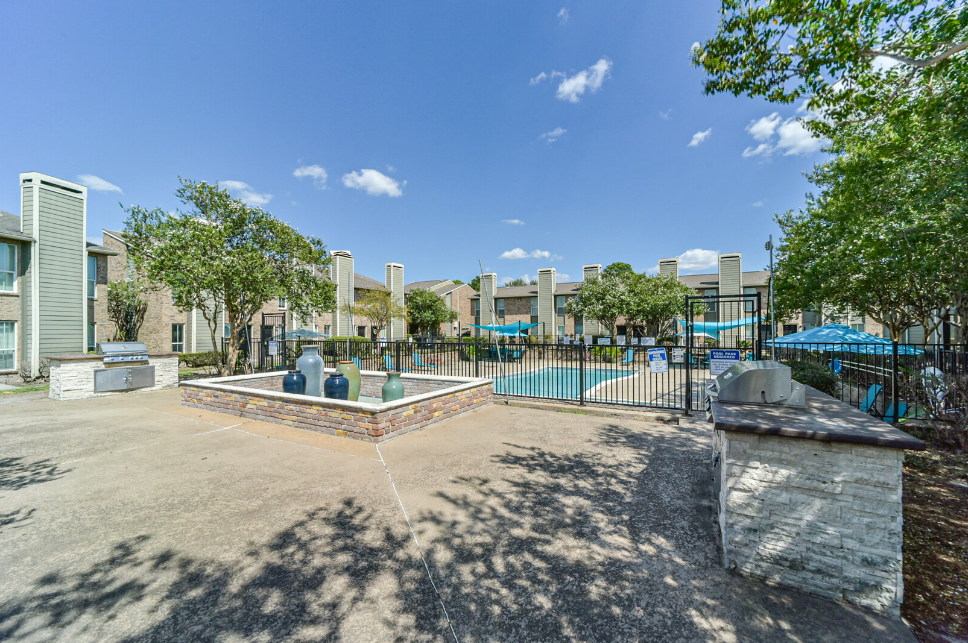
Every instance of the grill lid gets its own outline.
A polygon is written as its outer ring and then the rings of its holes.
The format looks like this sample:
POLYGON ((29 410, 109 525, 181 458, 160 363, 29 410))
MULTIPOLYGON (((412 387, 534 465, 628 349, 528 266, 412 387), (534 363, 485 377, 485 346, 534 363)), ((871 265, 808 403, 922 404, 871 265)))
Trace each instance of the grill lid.
POLYGON ((796 406, 805 406, 805 390, 802 384, 793 381, 790 367, 771 360, 737 362, 717 377, 707 390, 708 394, 723 402, 754 404, 772 404, 796 406))
POLYGON ((143 342, 102 342, 97 345, 97 353, 102 355, 103 362, 107 364, 123 362, 145 362, 149 361, 146 344, 143 342))

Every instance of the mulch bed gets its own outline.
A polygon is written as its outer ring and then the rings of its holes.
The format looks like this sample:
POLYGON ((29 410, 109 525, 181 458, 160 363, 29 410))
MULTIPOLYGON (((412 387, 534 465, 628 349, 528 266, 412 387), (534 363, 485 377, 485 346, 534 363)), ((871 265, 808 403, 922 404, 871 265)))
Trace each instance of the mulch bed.
POLYGON ((968 640, 968 454, 954 452, 929 445, 927 452, 907 452, 904 469, 904 572, 905 594, 902 613, 921 643, 954 643, 968 640))

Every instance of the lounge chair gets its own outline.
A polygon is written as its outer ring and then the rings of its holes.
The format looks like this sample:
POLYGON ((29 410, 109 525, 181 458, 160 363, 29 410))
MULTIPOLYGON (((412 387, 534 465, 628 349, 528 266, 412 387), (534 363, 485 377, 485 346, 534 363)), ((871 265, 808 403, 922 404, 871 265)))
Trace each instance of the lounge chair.
POLYGON ((842 372, 843 368, 842 364, 838 358, 834 358, 831 363, 830 367, 834 374, 838 375, 842 372))
POLYGON ((859 406, 860 411, 873 415, 878 415, 876 408, 876 400, 884 388, 880 385, 875 384, 870 386, 866 396, 859 406))
POLYGON ((351 359, 356 365, 358 369, 362 371, 363 369, 359 358, 357 357, 352 357, 351 359))
POLYGON ((627 349, 623 360, 620 364, 625 365, 633 364, 634 360, 634 349, 627 349))
MULTIPOLYGON (((421 356, 418 352, 414 352, 413 355, 414 363, 415 367, 421 368, 436 369, 438 365, 432 364, 424 364, 422 361, 421 356)), ((388 355, 384 357, 389 357, 388 355)))
POLYGON ((410 369, 401 368, 397 369, 393 365, 391 356, 388 354, 384 354, 383 358, 387 371, 395 371, 408 372, 410 369))
MULTIPOLYGON (((909 407, 903 402, 899 401, 897 409, 897 421, 900 421, 905 418, 909 407)), ((894 421, 894 406, 893 402, 887 409, 882 419, 887 422, 890 422, 894 421)))

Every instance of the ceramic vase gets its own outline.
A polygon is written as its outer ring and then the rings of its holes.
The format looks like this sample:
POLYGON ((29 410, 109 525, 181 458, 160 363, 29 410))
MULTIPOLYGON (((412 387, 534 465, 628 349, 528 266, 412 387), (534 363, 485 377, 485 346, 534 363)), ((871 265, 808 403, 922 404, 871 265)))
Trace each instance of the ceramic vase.
POLYGON ((305 394, 306 386, 306 376, 297 370, 295 371, 291 371, 286 375, 284 376, 283 383, 284 392, 294 394, 305 394))
POLYGON ((382 402, 388 402, 398 400, 404 398, 404 387, 401 381, 399 372, 387 372, 388 381, 382 386, 382 402))
POLYGON ((345 376, 338 372, 331 374, 326 380, 324 386, 325 397, 335 399, 347 400, 349 391, 349 382, 345 376))
POLYGON ((322 357, 318 355, 319 350, 319 346, 304 346, 302 354, 296 362, 297 369, 306 377, 305 394, 308 395, 318 397, 322 396, 323 375, 324 365, 322 357))
POLYGON ((359 401, 359 396, 361 385, 361 376, 360 371, 354 361, 340 361, 335 369, 344 375, 349 382, 349 386, 348 401, 359 401))

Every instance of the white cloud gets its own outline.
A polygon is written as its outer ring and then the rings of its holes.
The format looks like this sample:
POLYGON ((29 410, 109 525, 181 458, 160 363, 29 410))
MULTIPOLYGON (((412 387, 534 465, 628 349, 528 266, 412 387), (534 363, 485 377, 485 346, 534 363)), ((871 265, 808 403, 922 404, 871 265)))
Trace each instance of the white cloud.
POLYGON ((807 102, 805 101, 797 108, 796 113, 804 116, 784 119, 776 112, 750 122, 746 130, 759 144, 754 147, 749 145, 741 154, 745 158, 761 155, 767 158, 778 150, 784 155, 805 155, 819 151, 826 143, 825 139, 815 137, 804 127, 803 122, 822 118, 822 115, 807 108, 807 102))
POLYGON ((387 167, 388 172, 396 172, 397 168, 394 166, 388 164, 387 167))
POLYGON ((558 127, 553 130, 543 134, 539 137, 549 143, 553 143, 563 136, 568 130, 558 127))
POLYGON ((762 200, 758 200, 758 201, 752 203, 751 206, 756 208, 761 207, 766 203, 762 200))
POLYGON ((219 182, 224 187, 237 194, 240 199, 249 205, 258 207, 265 205, 271 201, 274 195, 255 192, 253 188, 245 182, 230 180, 219 182))
POLYGON ((710 136, 712 132, 712 128, 710 128, 705 131, 701 131, 694 134, 688 146, 692 146, 693 147, 697 146, 706 140, 710 136))
POLYGON ((660 111, 659 114, 660 118, 664 120, 670 120, 671 118, 672 108, 670 108, 664 112, 660 111))
POLYGON ((561 8, 557 15, 561 25, 566 24, 569 19, 570 14, 567 8, 561 8))
POLYGON ((580 98, 587 90, 593 93, 600 89, 605 79, 610 76, 610 71, 613 65, 612 61, 606 57, 602 57, 592 66, 570 77, 566 77, 560 82, 555 96, 561 100, 566 100, 573 103, 579 102, 580 98))
POLYGON ((529 84, 531 85, 535 85, 541 82, 548 77, 548 73, 542 72, 536 76, 530 79, 529 84))
POLYGON ((528 252, 519 247, 517 247, 511 250, 506 251, 499 256, 500 259, 546 259, 550 261, 557 261, 563 258, 548 251, 538 249, 528 252))
POLYGON ((86 175, 78 175, 78 182, 92 190, 106 192, 114 192, 123 193, 121 188, 97 176, 85 174, 86 175))
POLYGON ((718 251, 712 250, 705 250, 696 248, 688 250, 679 256, 679 271, 683 273, 711 270, 718 267, 718 251))
POLYGON ((293 175, 297 178, 312 178, 315 186, 320 189, 325 189, 328 175, 325 169, 318 165, 312 165, 302 166, 293 171, 293 175))
MULTIPOLYGON (((518 277, 527 283, 528 285, 532 279, 537 278, 529 275, 529 274, 525 274, 518 277)), ((506 285, 510 282, 515 280, 515 278, 508 276, 506 276, 501 279, 501 284, 506 285)))
POLYGON ((505 223, 511 225, 525 225, 525 222, 521 220, 517 219, 507 219, 502 221, 505 223))
POLYGON ((746 127, 746 131, 758 141, 767 141, 772 138, 777 128, 780 124, 782 120, 779 113, 775 112, 769 115, 753 121, 746 127))
POLYGON ((697 41, 692 44, 690 48, 690 52, 694 54, 700 50, 701 48, 701 44, 697 41))
POLYGON ((406 184, 405 180, 402 184, 374 169, 362 169, 358 172, 352 172, 343 175, 342 180, 343 184, 347 187, 357 189, 364 189, 369 195, 386 195, 392 197, 398 197, 402 195, 401 187, 406 184))
POLYGON ((571 276, 566 273, 562 273, 556 272, 556 283, 565 283, 571 281, 571 276))

